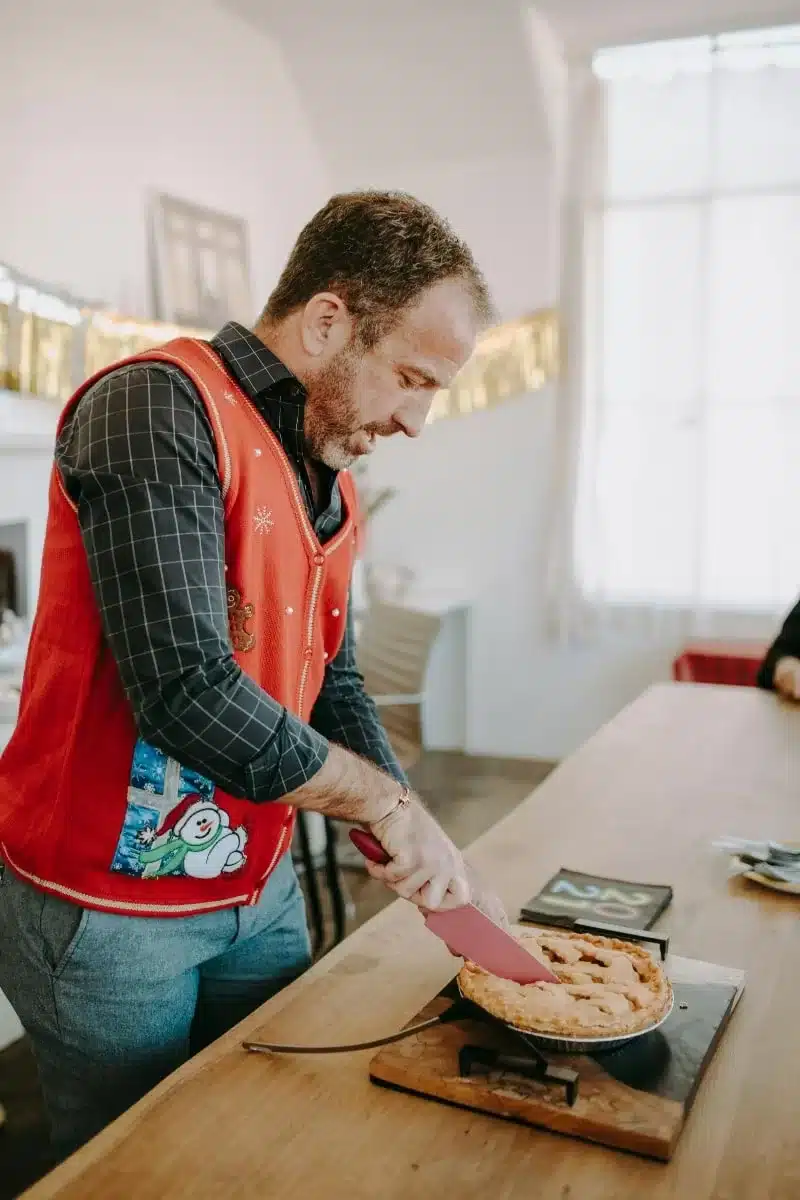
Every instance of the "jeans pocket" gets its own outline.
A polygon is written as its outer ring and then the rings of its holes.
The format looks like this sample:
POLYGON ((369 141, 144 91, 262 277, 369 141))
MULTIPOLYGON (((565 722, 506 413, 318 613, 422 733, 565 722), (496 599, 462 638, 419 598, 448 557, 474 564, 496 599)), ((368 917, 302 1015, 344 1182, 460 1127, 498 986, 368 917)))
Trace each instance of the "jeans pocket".
POLYGON ((48 893, 44 893, 41 913, 40 928, 45 958, 48 966, 56 979, 61 975, 73 956, 84 935, 91 911, 64 901, 48 893))

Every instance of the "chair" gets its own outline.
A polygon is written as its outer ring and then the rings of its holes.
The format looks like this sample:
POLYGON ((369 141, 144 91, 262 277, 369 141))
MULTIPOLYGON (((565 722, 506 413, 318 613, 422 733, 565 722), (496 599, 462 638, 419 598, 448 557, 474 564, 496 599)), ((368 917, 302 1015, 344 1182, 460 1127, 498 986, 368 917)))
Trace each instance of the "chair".
POLYGON ((372 603, 363 620, 356 648, 358 666, 364 677, 366 691, 377 705, 390 742, 403 768, 407 770, 418 760, 423 745, 422 724, 422 706, 427 668, 433 646, 441 627, 441 618, 435 615, 377 601, 372 603))
MULTIPOLYGON (((407 771, 418 761, 423 746, 422 715, 426 673, 434 643, 441 627, 441 618, 431 614, 373 600, 362 620, 356 643, 357 664, 364 678, 366 692, 375 703, 393 749, 403 769, 407 771)), ((364 871, 363 859, 347 838, 340 838, 335 860, 340 867, 364 871)), ((341 882, 338 878, 331 880, 332 895, 341 882)))
MULTIPOLYGON (((292 852, 297 870, 304 877, 313 952, 315 958, 330 948, 325 946, 325 927, 323 906, 317 873, 320 857, 312 848, 309 821, 311 814, 298 809, 296 825, 296 841, 292 852)), ((342 886, 337 857, 338 845, 337 824, 326 817, 323 821, 324 831, 324 845, 322 854, 326 880, 329 889, 333 927, 333 945, 338 944, 345 935, 348 909, 353 907, 348 901, 342 886)))

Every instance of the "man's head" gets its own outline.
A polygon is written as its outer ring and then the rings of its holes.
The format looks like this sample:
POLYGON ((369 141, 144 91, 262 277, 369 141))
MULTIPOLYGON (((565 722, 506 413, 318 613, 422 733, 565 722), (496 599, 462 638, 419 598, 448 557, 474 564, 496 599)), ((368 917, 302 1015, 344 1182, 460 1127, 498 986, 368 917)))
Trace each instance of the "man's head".
POLYGON ((255 330, 306 387, 305 436, 310 456, 338 470, 373 448, 376 437, 402 432, 415 437, 422 431, 435 390, 446 387, 471 354, 478 331, 491 315, 487 287, 469 249, 429 206, 401 193, 361 192, 336 196, 304 227, 255 330))

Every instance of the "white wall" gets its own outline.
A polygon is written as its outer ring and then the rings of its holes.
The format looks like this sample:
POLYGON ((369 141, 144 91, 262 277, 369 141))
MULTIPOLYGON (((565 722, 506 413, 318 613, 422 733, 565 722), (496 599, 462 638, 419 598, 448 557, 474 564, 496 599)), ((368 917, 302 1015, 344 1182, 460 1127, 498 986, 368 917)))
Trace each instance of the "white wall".
POLYGON ((0 448, 0 523, 28 521, 28 577, 27 582, 28 608, 31 613, 37 597, 48 502, 48 486, 52 463, 52 447, 22 452, 7 452, 0 448))
POLYGON ((52 463, 52 451, 59 407, 56 403, 0 390, 0 523, 23 521, 28 522, 28 575, 26 589, 31 613, 37 596, 48 503, 48 486, 52 463))
POLYGON ((25 272, 89 298, 106 301, 135 316, 152 315, 148 270, 146 208, 150 191, 159 190, 245 217, 250 226, 254 308, 262 305, 283 261, 291 238, 329 191, 325 173, 279 49, 269 39, 207 0, 121 0, 113 5, 98 0, 30 0, 0 5, 0 158, 5 182, 0 190, 0 257, 25 272))
POLYGON ((500 320, 510 319, 552 302, 557 284, 558 259, 555 179, 545 147, 532 144, 527 153, 512 153, 428 162, 399 162, 389 167, 366 164, 334 173, 334 187, 344 190, 360 187, 402 188, 430 204, 449 219, 458 233, 467 241, 488 278, 500 320))
POLYGON ((395 439, 378 447, 369 467, 372 482, 397 488, 396 498, 375 517, 367 554, 380 562, 395 561, 411 567, 422 578, 457 579, 472 596, 468 645, 466 747, 469 752, 559 759, 573 750, 655 679, 668 677, 672 649, 609 639, 594 647, 561 647, 546 637, 545 584, 548 529, 548 503, 558 395, 549 390, 515 400, 488 412, 431 425, 418 442, 395 439))

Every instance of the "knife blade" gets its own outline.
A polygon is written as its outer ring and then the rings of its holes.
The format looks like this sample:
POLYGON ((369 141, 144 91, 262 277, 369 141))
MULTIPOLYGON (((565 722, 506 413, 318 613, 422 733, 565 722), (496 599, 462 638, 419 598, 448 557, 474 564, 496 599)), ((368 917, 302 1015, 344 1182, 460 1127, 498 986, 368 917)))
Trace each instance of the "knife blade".
MULTIPOLYGON (((537 958, 527 951, 514 937, 481 911, 477 906, 470 904, 451 909, 425 913, 427 928, 446 943, 451 952, 475 963, 491 974, 522 984, 541 982, 560 983, 559 979, 537 958)), ((377 839, 367 831, 355 829, 350 832, 351 841, 367 859, 382 865, 391 860, 377 839)))

